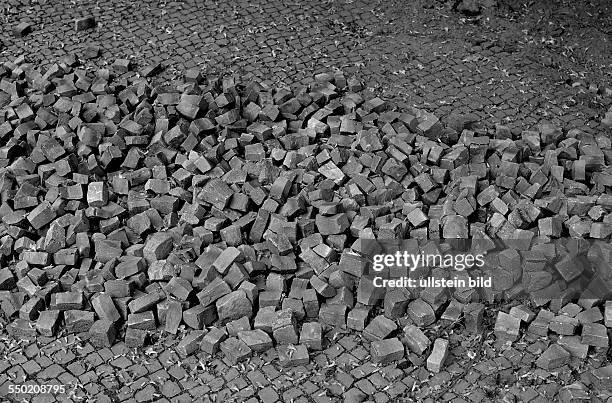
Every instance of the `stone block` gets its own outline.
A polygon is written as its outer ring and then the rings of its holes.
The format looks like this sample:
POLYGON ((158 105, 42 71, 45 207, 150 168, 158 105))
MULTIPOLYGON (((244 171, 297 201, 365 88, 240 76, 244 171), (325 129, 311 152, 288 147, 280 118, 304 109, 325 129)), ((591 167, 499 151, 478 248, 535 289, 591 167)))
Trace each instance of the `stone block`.
POLYGON ((432 351, 427 360, 427 369, 432 372, 436 373, 440 372, 448 356, 449 352, 449 345, 448 340, 439 338, 434 341, 434 345, 432 351))
POLYGON ((398 338, 390 338, 392 339, 379 340, 372 342, 371 345, 370 352, 373 362, 385 365, 389 364, 395 361, 401 360, 404 356, 405 352, 404 346, 398 338))

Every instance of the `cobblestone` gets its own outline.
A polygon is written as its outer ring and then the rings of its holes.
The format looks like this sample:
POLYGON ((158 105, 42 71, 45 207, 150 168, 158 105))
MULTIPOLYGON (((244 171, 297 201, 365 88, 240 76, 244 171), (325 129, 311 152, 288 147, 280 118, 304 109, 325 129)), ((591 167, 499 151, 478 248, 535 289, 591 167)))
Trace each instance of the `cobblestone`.
MULTIPOLYGON (((5 24, 0 24, 2 61, 11 61, 23 53, 29 60, 47 67, 74 51, 92 64, 107 65, 114 71, 125 72, 131 65, 161 67, 164 79, 188 68, 190 81, 199 81, 203 72, 236 71, 274 83, 295 83, 336 66, 360 77, 374 93, 407 104, 419 104, 446 120, 454 118, 453 112, 474 114, 488 124, 503 123, 513 130, 534 126, 544 118, 558 124, 595 129, 606 101, 586 85, 572 85, 580 80, 595 82, 602 77, 595 71, 582 72, 581 60, 588 58, 588 50, 561 49, 562 37, 544 39, 545 27, 521 35, 517 27, 492 40, 489 31, 507 29, 510 23, 497 15, 489 15, 477 25, 460 20, 440 4, 425 9, 421 3, 389 2, 382 7, 370 2, 253 3, 199 4, 192 0, 159 4, 148 1, 132 3, 112 0, 102 8, 86 8, 86 1, 62 5, 49 2, 10 1, 0 6, 5 24)), ((462 372, 453 373, 452 378, 431 378, 440 391, 421 383, 430 376, 399 361, 401 380, 388 387, 379 375, 380 367, 371 366, 367 342, 312 353, 310 363, 298 362, 301 376, 313 380, 299 383, 299 390, 273 354, 265 365, 256 357, 239 364, 256 368, 236 367, 231 376, 221 357, 185 347, 182 329, 176 329, 178 336, 153 336, 154 344, 143 351, 100 349, 87 342, 87 332, 101 322, 85 319, 83 326, 73 326, 74 336, 64 333, 52 341, 42 336, 53 336, 60 312, 43 311, 36 324, 41 334, 32 345, 26 339, 3 340, 3 353, 34 347, 49 355, 13 356, 7 367, 0 365, 0 395, 5 396, 8 382, 20 383, 25 375, 28 383, 72 383, 63 399, 104 401, 168 399, 174 401, 204 396, 212 400, 234 395, 238 400, 267 401, 298 399, 305 401, 335 401, 349 397, 382 401, 398 399, 467 400, 502 399, 473 368, 482 355, 494 352, 470 336, 463 339, 456 356, 467 375, 461 385, 462 372), (324 374, 335 373, 340 362, 360 368, 359 381, 343 379, 343 391, 329 391, 324 374), (186 373, 205 384, 195 388, 182 379, 186 373), (175 349, 182 354, 167 354, 160 365, 162 353, 175 349)), ((610 367, 603 364, 574 380, 574 375, 560 376, 561 393, 575 398, 592 397, 610 385, 610 367), (595 391, 581 385, 590 376, 595 391)), ((583 327, 581 336, 560 337, 558 344, 578 359, 584 356, 584 348, 578 341, 598 346, 604 337, 598 317, 585 312, 575 316, 583 327)), ((543 398, 546 385, 510 389, 507 399, 532 401, 543 398)), ((367 323, 367 310, 350 309, 346 326, 362 330, 367 323)), ((531 370, 536 357, 515 344, 520 365, 511 360, 515 369, 531 370)), ((36 214, 26 216, 36 229, 49 219, 50 204, 42 203, 36 214)), ((562 355, 554 343, 541 349, 548 361, 541 366, 553 367, 562 355)), ((106 290, 115 299, 120 317, 127 319, 127 302, 116 301, 130 293, 106 290)), ((418 127, 430 139, 440 135, 435 121, 425 120, 418 127)), ((535 334, 547 336, 552 317, 533 321, 535 334)), ((113 195, 87 189, 91 207, 113 195)), ((27 254, 27 260, 34 265, 47 263, 53 256, 27 254)), ((436 334, 424 322, 421 340, 452 336, 436 334)), ((113 309, 93 308, 112 322, 119 320, 113 309)), ((555 16, 549 25, 561 27, 562 11, 546 11, 555 16)), ((57 309, 80 310, 83 305, 77 299, 57 309)), ((377 111, 383 106, 378 98, 367 102, 367 109, 377 111)), ((219 346, 226 336, 223 331, 209 331, 218 336, 210 346, 219 346)), ((428 349, 428 342, 408 349, 420 356, 428 349)), ((510 310, 510 315, 529 323, 531 315, 510 310)), ((130 328, 135 344, 148 333, 130 328)), ((412 224, 423 225, 422 218, 413 209, 412 224)), ((28 110, 17 109, 18 119, 30 119, 28 110)), ((129 313, 152 310, 157 301, 129 313)), ((163 248, 146 251, 158 257, 165 255, 163 248)), ((606 304, 603 321, 609 326, 610 310, 606 304)), ((347 337, 339 334, 333 343, 345 342, 347 337)), ((13 280, 1 277, 0 289, 13 280)), ((222 265, 219 272, 231 271, 230 265, 222 265)), ((23 313, 34 321, 33 310, 23 313)), ((229 289, 208 303, 231 293, 229 289)), ((593 351, 596 359, 602 359, 600 351, 593 351)), ((150 182, 152 192, 160 182, 150 182)), ((333 224, 343 225, 339 216, 333 224)), ((176 106, 183 115, 190 112, 176 106)), ((270 116, 279 111, 265 110, 270 116)))

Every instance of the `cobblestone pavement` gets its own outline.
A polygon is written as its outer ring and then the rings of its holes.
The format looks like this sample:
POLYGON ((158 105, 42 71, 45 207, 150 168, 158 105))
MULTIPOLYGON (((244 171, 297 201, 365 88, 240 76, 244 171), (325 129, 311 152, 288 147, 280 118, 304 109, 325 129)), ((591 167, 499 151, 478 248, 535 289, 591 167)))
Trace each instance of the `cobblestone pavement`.
POLYGON ((216 1, 90 0, 6 0, 1 7, 4 23, 0 29, 0 37, 5 46, 3 57, 10 60, 22 54, 44 66, 69 53, 84 54, 88 45, 98 45, 102 51, 98 64, 110 63, 117 57, 129 57, 142 64, 160 61, 166 68, 163 78, 169 78, 186 68, 201 67, 208 72, 237 72, 258 77, 270 83, 295 83, 331 68, 339 68, 364 80, 372 90, 396 101, 419 105, 440 116, 448 116, 451 112, 472 113, 489 123, 501 122, 527 129, 542 120, 550 120, 563 126, 596 127, 604 107, 610 102, 589 91, 589 84, 602 89, 611 86, 611 6, 606 0, 570 2, 552 0, 533 2, 527 8, 517 1, 502 0, 503 6, 487 11, 477 18, 469 19, 451 10, 451 4, 438 1, 299 1, 293 0, 220 2, 216 1), (74 32, 74 18, 94 14, 99 24, 94 31, 74 32), (22 21, 33 22, 33 33, 17 41, 11 34, 12 27, 22 21))
MULTIPOLYGON (((527 8, 511 5, 488 11, 471 20, 451 10, 451 5, 433 1, 242 1, 224 2, 202 1, 22 1, 6 0, 1 3, 0 62, 25 54, 29 60, 46 67, 70 52, 82 56, 91 44, 101 47, 101 56, 89 62, 102 65, 120 57, 132 58, 139 66, 160 61, 166 69, 159 79, 171 79, 184 69, 198 67, 209 73, 235 72, 256 76, 270 84, 298 82, 336 67, 365 81, 373 91, 399 103, 415 104, 444 117, 454 112, 473 113, 488 123, 505 122, 518 128, 529 127, 544 119, 569 127, 595 127, 611 100, 604 94, 611 85, 610 7, 605 0, 589 3, 575 10, 575 4, 549 1, 534 2, 527 8), (95 14, 99 26, 93 31, 74 33, 74 17, 95 14), (33 22, 33 33, 15 40, 10 29, 20 21, 33 22)), ((421 365, 423 358, 412 354, 407 361, 383 368, 370 363, 368 342, 356 334, 328 333, 329 344, 305 367, 286 369, 279 367, 272 351, 235 367, 217 357, 207 357, 203 352, 180 361, 173 348, 180 338, 161 339, 144 351, 133 352, 120 343, 111 349, 97 350, 76 335, 35 341, 3 339, 0 345, 0 396, 7 396, 9 385, 38 384, 66 384, 67 393, 44 395, 13 394, 8 397, 16 401, 84 400, 101 401, 147 401, 157 399, 172 401, 273 401, 318 402, 339 400, 347 390, 377 402, 410 400, 427 401, 549 401, 559 396, 560 387, 579 380, 591 388, 591 371, 607 362, 606 351, 594 351, 585 362, 579 359, 553 373, 532 368, 533 361, 554 339, 520 340, 511 346, 495 346, 490 330, 477 337, 465 337, 459 324, 440 324, 426 329, 431 339, 441 335, 451 340, 451 356, 444 370, 434 376, 421 365)), ((610 395, 595 388, 585 392, 595 401, 605 401, 610 395)))
MULTIPOLYGON (((46 402, 51 401, 132 401, 277 402, 328 402, 341 401, 343 396, 360 396, 376 402, 409 401, 448 401, 457 402, 516 401, 529 402, 566 401, 570 388, 561 389, 562 384, 569 385, 576 379, 589 387, 592 401, 604 401, 612 395, 602 391, 591 382, 591 371, 605 364, 607 351, 595 351, 586 360, 574 359, 568 364, 552 372, 539 369, 533 370, 531 364, 554 340, 547 338, 520 340, 512 345, 497 345, 491 332, 486 331, 477 336, 465 337, 461 325, 445 323, 425 330, 429 337, 447 337, 451 344, 451 353, 443 370, 433 375, 422 366, 424 358, 411 353, 405 361, 387 366, 372 364, 369 355, 369 342, 358 335, 333 331, 327 335, 328 343, 319 354, 313 355, 307 367, 280 368, 273 349, 242 364, 233 365, 218 357, 211 357, 202 352, 181 360, 173 348, 181 337, 160 340, 144 351, 136 352, 119 343, 112 348, 96 349, 82 340, 86 335, 70 335, 52 339, 40 337, 35 342, 3 340, 3 358, 0 364, 0 395, 7 396, 8 385, 65 385, 66 393, 10 395, 16 401, 46 402)), ((589 391, 578 389, 572 396, 589 396, 589 391)))

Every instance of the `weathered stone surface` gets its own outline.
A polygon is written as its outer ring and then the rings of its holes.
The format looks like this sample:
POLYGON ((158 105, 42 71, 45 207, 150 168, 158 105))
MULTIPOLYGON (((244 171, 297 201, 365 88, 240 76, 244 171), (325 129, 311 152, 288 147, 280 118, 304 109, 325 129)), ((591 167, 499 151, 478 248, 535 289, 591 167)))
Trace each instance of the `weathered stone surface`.
POLYGON ((434 345, 432 351, 427 360, 427 369, 432 372, 436 373, 440 372, 448 356, 449 352, 449 345, 448 340, 440 338, 435 340, 434 345))
POLYGON ((255 352, 263 352, 273 347, 273 343, 269 335, 260 329, 252 330, 241 331, 237 333, 238 339, 245 343, 249 348, 255 352))
POLYGON ((221 343, 227 338, 227 334, 224 330, 214 327, 213 326, 204 336, 201 341, 200 346, 201 350, 211 355, 215 354, 219 349, 221 343))
POLYGON ((99 347, 111 347, 114 341, 116 336, 116 332, 114 323, 104 319, 95 321, 89 330, 89 339, 94 346, 99 347))
POLYGON ((301 344, 305 345, 308 349, 313 350, 321 350, 323 343, 323 333, 321 324, 317 322, 308 322, 303 324, 300 332, 300 336, 299 340, 301 344))
POLYGON ((400 360, 404 357, 405 351, 404 346, 400 340, 396 338, 391 338, 393 339, 378 340, 371 343, 371 355, 373 363, 388 364, 394 361, 400 360))
POLYGON ((431 306, 420 298, 411 302, 408 306, 407 310, 408 314, 415 324, 419 326, 427 326, 435 322, 435 314, 431 306))
POLYGON ((548 371, 553 370, 562 366, 569 362, 570 357, 570 353, 559 345, 557 344, 553 344, 546 349, 535 362, 536 365, 541 368, 548 371))
POLYGON ((407 325, 403 330, 404 334, 403 341, 410 350, 411 351, 421 356, 425 351, 429 347, 431 343, 429 339, 417 326, 413 325, 407 325))
POLYGON ((242 290, 236 290, 220 298, 216 301, 216 305, 218 316, 221 321, 238 319, 243 316, 252 316, 253 308, 251 301, 247 298, 246 293, 242 290))
POLYGON ((277 344, 298 344, 299 342, 296 322, 294 314, 291 310, 282 310, 277 312, 276 313, 276 317, 272 327, 273 336, 277 344))
POLYGON ((237 338, 233 337, 221 342, 220 349, 225 355, 231 363, 235 364, 244 361, 252 355, 252 350, 242 341, 237 338))
POLYGON ((593 383, 598 389, 608 391, 608 392, 612 391, 612 365, 605 366, 596 369, 592 369, 590 378, 593 383))
POLYGON ((147 260, 148 264, 158 260, 166 259, 171 251, 173 246, 173 241, 171 235, 167 233, 163 232, 159 232, 152 235, 147 241, 143 249, 143 257, 147 260))
POLYGON ((503 312, 499 312, 497 318, 495 325, 495 333, 497 337, 501 340, 505 340, 514 341, 518 339, 520 330, 520 325, 521 321, 520 319, 510 315, 503 312))
POLYGON ((198 351, 200 347, 200 344, 206 332, 199 330, 197 330, 190 333, 180 341, 176 348, 179 355, 184 358, 198 351))
POLYGON ((116 323, 121 317, 110 296, 104 293, 100 293, 90 301, 95 311, 99 318, 108 321, 112 323, 116 323))
POLYGON ((297 366, 301 366, 308 365, 310 358, 307 349, 305 345, 300 344, 294 345, 290 344, 288 345, 282 345, 277 347, 277 351, 279 360, 279 364, 283 367, 297 366))
POLYGON ((394 331, 397 329, 397 325, 391 320, 385 317, 386 316, 379 315, 372 320, 364 330, 363 335, 367 340, 374 341, 383 339, 387 337, 394 331))

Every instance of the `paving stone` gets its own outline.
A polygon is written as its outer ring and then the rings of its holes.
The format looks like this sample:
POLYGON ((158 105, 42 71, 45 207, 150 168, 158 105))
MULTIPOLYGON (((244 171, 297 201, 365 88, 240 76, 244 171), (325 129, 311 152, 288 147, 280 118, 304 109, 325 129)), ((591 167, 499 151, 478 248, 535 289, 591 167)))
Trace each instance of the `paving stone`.
POLYGON ((211 355, 218 351, 221 343, 228 337, 225 331, 215 327, 213 327, 203 336, 200 346, 201 350, 211 355))
POLYGON ((92 298, 91 303, 95 311, 99 318, 115 323, 122 318, 109 295, 104 293, 99 293, 96 297, 92 298))
POLYGON ((216 301, 216 306, 219 320, 234 320, 244 316, 250 317, 252 314, 252 302, 247 298, 246 293, 242 290, 237 290, 223 296, 216 301))
POLYGON ((300 333, 299 342, 311 350, 322 350, 322 337, 323 333, 321 324, 317 322, 308 322, 303 324, 300 333))
POLYGON ((238 363, 243 361, 249 358, 252 354, 252 350, 242 341, 237 338, 232 337, 227 339, 220 344, 220 348, 230 362, 234 363, 238 363))
POLYGON ((553 319, 555 315, 551 312, 546 310, 540 310, 534 321, 530 325, 528 329, 529 333, 541 336, 547 336, 549 328, 549 322, 553 319))
POLYGON ((386 316, 379 315, 372 320, 364 330, 363 335, 367 340, 374 341, 383 339, 387 337, 394 331, 397 329, 397 325, 391 320, 385 317, 386 316))
POLYGON ((495 325, 495 333, 497 337, 501 340, 505 340, 514 341, 519 338, 520 328, 521 319, 515 317, 511 315, 507 314, 503 312, 499 312, 497 318, 495 325))
POLYGON ((575 334, 576 329, 579 323, 576 318, 563 315, 557 315, 550 321, 549 325, 549 329, 554 332, 558 334, 571 335, 575 334))
POLYGON ((279 360, 279 364, 283 367, 299 366, 303 366, 309 363, 310 359, 306 345, 299 344, 295 345, 291 344, 281 345, 277 346, 277 351, 279 360))
POLYGON ((371 356, 374 363, 388 364, 389 363, 403 359, 405 353, 404 346, 400 340, 396 338, 392 338, 390 339, 379 340, 371 342, 371 356))
POLYGON ((147 330, 151 331, 156 329, 156 321, 154 315, 152 311, 147 311, 139 313, 129 313, 127 320, 127 327, 131 328, 143 330, 147 330))
POLYGON ((18 24, 13 28, 13 35, 18 38, 20 38, 25 36, 32 32, 32 24, 31 24, 27 22, 22 22, 18 24))
POLYGON ((147 260, 148 264, 158 260, 166 259, 171 251, 173 246, 173 241, 171 235, 163 232, 159 232, 152 235, 147 241, 143 249, 143 257, 147 260))
POLYGON ((158 302, 162 301, 164 298, 163 293, 155 291, 151 293, 145 294, 131 301, 128 305, 130 312, 135 314, 144 312, 156 306, 158 302))
POLYGON ((581 343, 581 338, 578 336, 561 336, 557 342, 561 347, 570 353, 572 357, 576 357, 582 359, 586 358, 588 351, 589 345, 581 343))
POLYGON ((297 345, 299 341, 298 337, 297 326, 293 312, 290 310, 282 310, 277 312, 276 313, 276 317, 272 327, 273 337, 277 344, 293 344, 297 345))
POLYGON ((94 323, 94 313, 90 311, 76 310, 68 310, 64 312, 64 318, 66 330, 70 333, 76 333, 87 332, 91 327, 94 323))
POLYGON ((244 317, 238 319, 227 323, 226 326, 226 330, 229 336, 233 337, 238 335, 238 332, 252 330, 251 327, 250 321, 248 317, 244 316, 244 317))
POLYGON ((415 324, 419 326, 427 326, 435 322, 435 314, 431 306, 420 298, 411 302, 408 306, 407 310, 408 314, 415 324))
POLYGON ((196 352, 200 349, 200 345, 205 334, 205 331, 194 331, 190 333, 180 341, 176 348, 177 353, 184 358, 196 352))
POLYGON ((472 333, 479 333, 483 331, 484 305, 480 303, 472 303, 465 305, 463 310, 464 314, 465 324, 466 330, 472 333))
POLYGON ((607 365, 609 366, 602 367, 595 369, 591 370, 591 374, 590 378, 592 382, 598 389, 608 391, 608 392, 612 389, 612 385, 611 381, 612 377, 612 365, 607 365))
POLYGON ((588 323, 593 323, 601 321, 604 319, 599 307, 593 307, 577 314, 576 317, 579 323, 583 324, 588 323))
POLYGON ((553 370, 562 366, 569 362, 570 357, 570 353, 557 344, 553 344, 549 346, 535 362, 536 365, 541 368, 548 371, 553 370))
POLYGON ((434 341, 434 343, 432 351, 427 360, 427 369, 435 373, 439 373, 441 370, 448 356, 449 352, 449 342, 445 339, 439 338, 434 341))
POLYGON ((238 339, 245 343, 249 348, 255 352, 263 352, 273 347, 273 343, 269 335, 260 329, 254 330, 247 330, 238 332, 238 339))
POLYGON ((92 326, 89 329, 89 339, 92 344, 97 347, 111 347, 115 341, 116 332, 114 323, 110 321, 105 319, 101 319, 94 322, 92 326))
POLYGON ((535 314, 525 306, 523 305, 517 305, 519 306, 512 307, 509 312, 510 315, 515 317, 521 319, 522 322, 529 323, 535 318, 535 314))
POLYGON ((609 346, 609 342, 607 330, 605 326, 601 324, 593 323, 585 323, 582 327, 582 343, 593 346, 599 347, 603 347, 607 348, 609 346))
POLYGON ((429 339, 417 326, 413 325, 408 325, 403 329, 404 335, 403 342, 411 351, 421 356, 427 349, 431 343, 429 339))
POLYGON ((36 328, 39 333, 44 336, 48 337, 52 337, 55 335, 59 325, 60 316, 61 314, 59 310, 48 310, 40 313, 36 323, 36 328))

